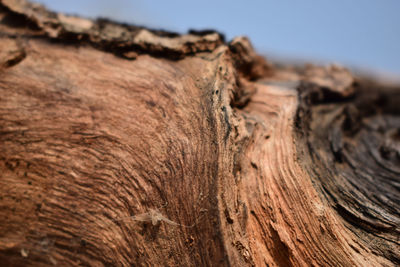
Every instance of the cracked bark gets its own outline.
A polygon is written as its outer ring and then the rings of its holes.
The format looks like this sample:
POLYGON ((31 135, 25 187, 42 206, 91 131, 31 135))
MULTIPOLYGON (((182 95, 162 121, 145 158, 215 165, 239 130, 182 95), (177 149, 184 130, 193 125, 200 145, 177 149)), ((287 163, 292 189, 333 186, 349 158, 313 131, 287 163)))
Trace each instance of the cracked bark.
POLYGON ((0 264, 11 266, 80 265, 89 266, 342 266, 397 266, 400 262, 399 242, 400 126, 400 91, 398 87, 355 76, 342 67, 284 67, 271 65, 254 52, 249 41, 241 37, 226 43, 222 35, 209 31, 180 35, 102 20, 93 21, 50 12, 40 6, 17 0, 2 0, 0 10, 0 214, 0 264), (164 219, 151 221, 150 214, 161 214, 164 219))

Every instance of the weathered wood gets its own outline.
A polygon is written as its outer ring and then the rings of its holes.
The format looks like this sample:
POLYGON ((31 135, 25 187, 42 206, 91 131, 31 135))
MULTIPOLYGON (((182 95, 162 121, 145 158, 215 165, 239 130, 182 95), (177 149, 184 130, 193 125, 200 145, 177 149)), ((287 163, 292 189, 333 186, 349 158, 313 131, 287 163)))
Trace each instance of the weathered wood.
POLYGON ((324 67, 308 66, 296 68, 274 66, 255 53, 247 39, 239 37, 226 44, 222 35, 208 31, 180 35, 101 20, 93 21, 50 12, 40 6, 19 0, 2 0, 0 10, 0 261, 4 266, 82 265, 87 266, 393 266, 400 264, 399 240, 400 128, 400 89, 355 76, 339 66, 324 67))

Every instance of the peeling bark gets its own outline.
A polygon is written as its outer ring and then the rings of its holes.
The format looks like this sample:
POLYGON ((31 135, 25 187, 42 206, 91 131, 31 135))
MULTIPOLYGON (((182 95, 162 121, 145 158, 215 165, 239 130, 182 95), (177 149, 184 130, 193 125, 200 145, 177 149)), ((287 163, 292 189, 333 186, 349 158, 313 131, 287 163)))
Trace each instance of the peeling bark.
POLYGON ((245 37, 239 37, 227 43, 219 33, 208 31, 180 35, 102 20, 93 21, 51 12, 38 5, 19 0, 2 0, 0 8, 0 214, 0 264, 7 266, 81 265, 86 266, 393 266, 400 264, 399 240, 400 128, 400 88, 353 75, 344 68, 307 66, 296 68, 274 66, 258 55, 245 37))

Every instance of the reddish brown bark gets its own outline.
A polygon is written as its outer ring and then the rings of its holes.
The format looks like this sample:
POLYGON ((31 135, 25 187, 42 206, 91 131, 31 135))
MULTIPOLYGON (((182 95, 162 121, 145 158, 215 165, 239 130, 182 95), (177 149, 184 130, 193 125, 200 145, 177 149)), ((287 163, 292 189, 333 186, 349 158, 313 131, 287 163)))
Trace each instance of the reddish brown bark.
POLYGON ((183 36, 105 21, 92 21, 49 12, 39 6, 16 0, 2 0, 0 10, 0 264, 11 266, 81 265, 89 266, 397 266, 400 261, 399 245, 400 123, 400 88, 355 77, 342 67, 278 67, 268 63, 254 52, 248 39, 240 37, 228 43, 216 32, 193 32, 183 36))

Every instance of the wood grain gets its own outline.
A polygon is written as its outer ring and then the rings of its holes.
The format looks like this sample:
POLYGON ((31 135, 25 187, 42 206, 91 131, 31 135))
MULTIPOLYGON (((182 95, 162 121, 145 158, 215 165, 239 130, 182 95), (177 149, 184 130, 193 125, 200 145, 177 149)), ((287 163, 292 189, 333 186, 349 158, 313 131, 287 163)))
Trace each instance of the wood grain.
POLYGON ((54 13, 38 5, 20 0, 1 0, 0 12, 0 264, 6 266, 343 266, 395 266, 400 263, 399 229, 400 135, 399 88, 354 75, 340 66, 318 67, 310 65, 300 67, 278 66, 268 62, 254 51, 249 40, 243 36, 226 43, 221 34, 212 31, 196 32, 181 35, 102 20, 91 20, 54 13))

